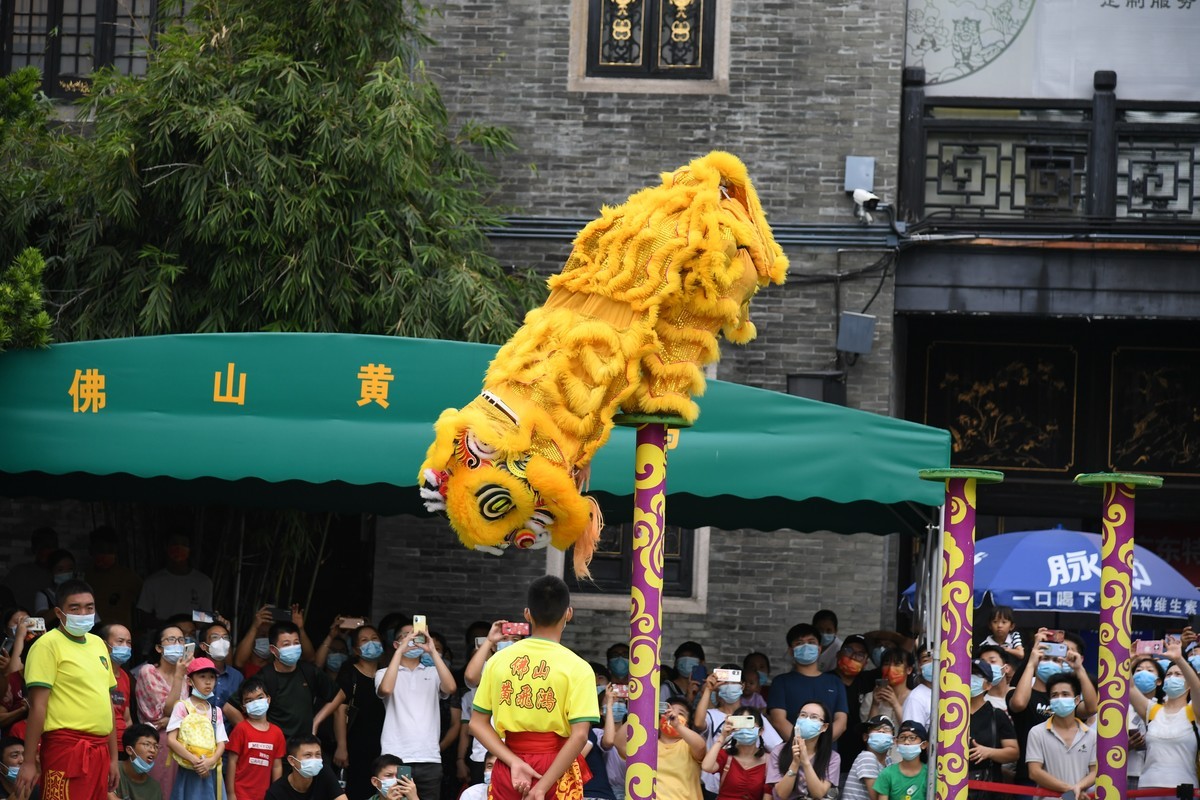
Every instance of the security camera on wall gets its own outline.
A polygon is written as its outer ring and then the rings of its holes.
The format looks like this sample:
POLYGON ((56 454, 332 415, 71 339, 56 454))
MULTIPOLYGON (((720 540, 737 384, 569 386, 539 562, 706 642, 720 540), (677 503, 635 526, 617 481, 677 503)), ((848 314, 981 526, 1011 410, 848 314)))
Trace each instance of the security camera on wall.
POLYGON ((874 220, 871 212, 875 211, 880 202, 880 198, 876 195, 868 190, 859 188, 852 191, 852 198, 855 204, 855 216, 865 225, 869 225, 874 220))

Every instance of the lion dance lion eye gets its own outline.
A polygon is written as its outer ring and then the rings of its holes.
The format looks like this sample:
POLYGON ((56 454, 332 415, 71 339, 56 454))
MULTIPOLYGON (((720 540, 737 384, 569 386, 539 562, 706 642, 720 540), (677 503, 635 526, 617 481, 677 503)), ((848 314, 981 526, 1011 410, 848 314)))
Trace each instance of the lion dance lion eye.
POLYGON ((514 508, 514 503, 508 490, 503 486, 496 484, 488 484, 476 491, 476 499, 481 516, 488 521, 494 521, 500 519, 514 508))

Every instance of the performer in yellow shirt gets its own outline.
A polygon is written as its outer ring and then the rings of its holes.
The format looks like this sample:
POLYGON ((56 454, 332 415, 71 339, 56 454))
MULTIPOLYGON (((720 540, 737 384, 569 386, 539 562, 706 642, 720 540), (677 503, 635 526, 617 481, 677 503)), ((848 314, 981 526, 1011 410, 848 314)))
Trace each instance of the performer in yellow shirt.
POLYGON ((587 662, 560 644, 563 629, 572 616, 568 586, 559 578, 545 575, 531 583, 524 616, 531 626, 531 636, 498 652, 487 662, 473 704, 469 732, 497 757, 489 790, 489 800, 545 800, 580 800, 590 774, 581 755, 592 727, 600 721, 594 672, 587 662))
MULTIPOLYGON (((25 752, 40 753, 42 796, 48 800, 106 800, 109 790, 116 788, 119 779, 118 758, 110 691, 116 684, 108 649, 102 639, 89 633, 95 622, 95 603, 92 588, 82 581, 71 579, 59 586, 55 610, 60 626, 41 637, 31 647, 25 661, 25 683, 29 706, 25 752)), ((27 795, 37 780, 38 759, 29 757, 21 767, 17 779, 18 792, 27 795)))

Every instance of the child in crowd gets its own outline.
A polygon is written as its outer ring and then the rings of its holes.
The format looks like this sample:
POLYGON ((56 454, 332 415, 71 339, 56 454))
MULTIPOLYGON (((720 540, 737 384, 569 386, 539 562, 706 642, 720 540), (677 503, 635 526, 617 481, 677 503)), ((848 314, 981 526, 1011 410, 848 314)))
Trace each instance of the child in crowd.
POLYGON ((162 790, 160 784, 149 775, 151 769, 158 756, 159 746, 159 733, 152 725, 144 724, 130 725, 123 733, 121 743, 128 760, 121 761, 118 787, 116 792, 109 792, 109 800, 162 800, 162 790))
POLYGON ((906 720, 901 725, 895 739, 901 761, 884 768, 875 780, 873 788, 875 796, 882 800, 925 800, 927 781, 927 762, 928 732, 924 725, 916 721, 906 720))
POLYGON ((262 800, 271 784, 282 776, 284 759, 286 755, 286 743, 280 728, 265 719, 271 702, 261 679, 255 677, 243 682, 239 688, 241 706, 247 717, 235 727, 226 746, 227 758, 225 779, 228 800, 262 800))
MULTIPOLYGON (((5 798, 20 798, 24 796, 17 790, 16 781, 20 768, 24 762, 24 742, 20 739, 9 736, 0 740, 0 790, 5 798)), ((30 800, 37 800, 40 796, 40 787, 35 787, 29 796, 30 800)))
POLYGON ((180 767, 174 781, 171 800, 218 800, 221 764, 227 738, 222 711, 215 705, 214 692, 217 676, 215 664, 209 658, 199 657, 191 661, 187 668, 187 679, 191 695, 176 703, 166 728, 168 747, 180 767))
POLYGON ((996 645, 1001 647, 1016 663, 1025 659, 1025 651, 1021 634, 1015 627, 1013 608, 1007 606, 997 605, 992 608, 989 623, 990 634, 983 640, 982 645, 996 645))
POLYGON ((894 724, 888 716, 878 715, 866 721, 863 738, 867 748, 859 753, 851 767, 841 797, 845 800, 873 800, 875 782, 882 770, 891 764, 889 753, 894 743, 894 724))

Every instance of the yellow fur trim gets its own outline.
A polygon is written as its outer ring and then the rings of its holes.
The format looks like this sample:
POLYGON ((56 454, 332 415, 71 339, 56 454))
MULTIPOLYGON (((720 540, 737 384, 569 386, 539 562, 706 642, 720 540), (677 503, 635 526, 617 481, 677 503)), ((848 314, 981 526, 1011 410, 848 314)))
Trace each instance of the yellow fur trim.
POLYGON ((475 469, 456 471, 449 482, 446 497, 446 509, 452 525, 461 540, 470 547, 477 545, 496 546, 502 544, 509 533, 523 526, 535 511, 535 499, 533 493, 521 480, 497 467, 486 465, 475 469), (483 508, 495 508, 495 517, 491 518, 482 513, 483 508))

